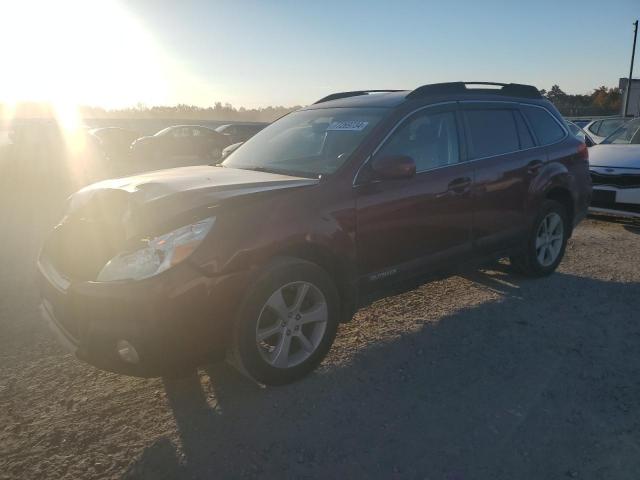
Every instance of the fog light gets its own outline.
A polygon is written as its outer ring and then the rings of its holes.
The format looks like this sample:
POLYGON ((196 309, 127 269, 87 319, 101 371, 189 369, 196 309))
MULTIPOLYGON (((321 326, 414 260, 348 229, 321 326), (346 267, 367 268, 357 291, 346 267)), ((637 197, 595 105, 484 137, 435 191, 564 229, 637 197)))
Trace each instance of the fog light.
POLYGON ((116 349, 119 356, 122 360, 128 363, 135 364, 139 363, 139 358, 138 354, 136 350, 132 344, 125 340, 122 339, 117 341, 116 345, 116 349))

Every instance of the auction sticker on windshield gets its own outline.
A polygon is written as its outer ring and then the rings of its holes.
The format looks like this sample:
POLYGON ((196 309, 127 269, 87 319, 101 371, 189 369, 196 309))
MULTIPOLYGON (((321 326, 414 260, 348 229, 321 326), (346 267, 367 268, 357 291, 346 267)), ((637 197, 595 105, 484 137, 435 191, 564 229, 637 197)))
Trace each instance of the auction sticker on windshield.
POLYGON ((331 122, 326 131, 360 131, 364 130, 367 126, 369 122, 363 121, 358 121, 355 120, 351 121, 337 121, 331 122))

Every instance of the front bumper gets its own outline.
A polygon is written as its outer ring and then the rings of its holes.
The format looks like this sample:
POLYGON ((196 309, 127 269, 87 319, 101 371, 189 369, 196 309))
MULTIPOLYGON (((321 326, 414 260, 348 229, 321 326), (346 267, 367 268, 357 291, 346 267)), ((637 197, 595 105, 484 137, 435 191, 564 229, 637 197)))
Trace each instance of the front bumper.
POLYGON ((157 276, 142 281, 105 283, 69 281, 61 277, 50 263, 41 258, 38 265, 38 282, 42 298, 42 313, 62 344, 79 358, 102 369, 138 376, 160 376, 221 358, 226 350, 236 307, 239 303, 249 280, 248 271, 211 277, 205 276, 187 261, 157 276), (134 346, 140 356, 137 364, 127 363, 118 356, 116 346, 118 340, 125 340, 134 346))
POLYGON ((640 187, 636 188, 623 188, 606 185, 599 186, 594 185, 593 190, 593 197, 590 208, 590 212, 639 218, 640 216, 640 187))

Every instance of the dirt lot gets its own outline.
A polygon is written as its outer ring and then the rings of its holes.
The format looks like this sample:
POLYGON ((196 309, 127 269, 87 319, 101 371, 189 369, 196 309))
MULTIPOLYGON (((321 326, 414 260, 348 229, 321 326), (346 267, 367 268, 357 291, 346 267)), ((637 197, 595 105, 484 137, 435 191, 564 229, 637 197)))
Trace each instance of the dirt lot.
POLYGON ((26 183, 0 176, 0 478, 290 478, 529 479, 637 479, 640 467, 640 228, 591 220, 583 223, 575 233, 559 272, 547 279, 529 280, 512 274, 505 265, 439 281, 361 310, 351 324, 342 327, 335 347, 319 371, 296 385, 269 389, 259 388, 224 365, 205 367, 184 380, 134 379, 97 371, 61 351, 38 316, 38 300, 33 281, 35 255, 45 232, 61 213, 65 189, 53 189, 46 174, 26 183))

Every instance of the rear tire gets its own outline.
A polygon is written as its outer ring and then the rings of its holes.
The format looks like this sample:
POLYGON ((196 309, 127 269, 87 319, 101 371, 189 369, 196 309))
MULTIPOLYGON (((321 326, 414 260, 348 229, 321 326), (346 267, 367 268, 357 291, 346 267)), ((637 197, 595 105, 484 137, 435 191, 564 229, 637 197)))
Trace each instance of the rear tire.
POLYGON ((258 382, 268 385, 281 385, 296 381, 314 370, 327 354, 334 340, 339 322, 339 298, 335 285, 327 272, 317 265, 301 259, 282 257, 272 262, 262 271, 242 302, 234 329, 233 342, 230 353, 232 365, 258 382))
POLYGON ((569 234, 570 227, 566 210, 562 204, 553 200, 545 200, 535 220, 522 253, 511 257, 511 263, 514 268, 525 275, 533 277, 540 277, 549 275, 554 272, 562 260, 564 255, 569 234))

